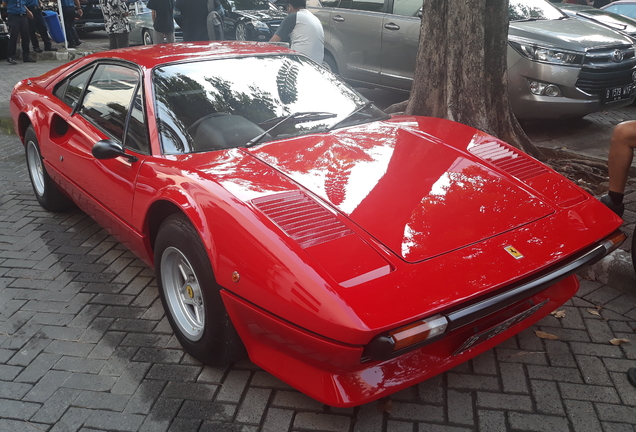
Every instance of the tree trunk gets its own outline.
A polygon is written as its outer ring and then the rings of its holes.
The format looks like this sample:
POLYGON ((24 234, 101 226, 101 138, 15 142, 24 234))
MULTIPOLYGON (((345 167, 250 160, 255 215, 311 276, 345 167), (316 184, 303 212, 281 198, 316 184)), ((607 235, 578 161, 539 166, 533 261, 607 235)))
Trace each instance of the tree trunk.
POLYGON ((535 157, 543 159, 543 155, 533 144, 522 129, 511 110, 507 90, 507 66, 508 0, 425 0, 423 7, 419 49, 411 94, 404 113, 411 115, 423 115, 450 119, 487 132, 525 151, 535 157))

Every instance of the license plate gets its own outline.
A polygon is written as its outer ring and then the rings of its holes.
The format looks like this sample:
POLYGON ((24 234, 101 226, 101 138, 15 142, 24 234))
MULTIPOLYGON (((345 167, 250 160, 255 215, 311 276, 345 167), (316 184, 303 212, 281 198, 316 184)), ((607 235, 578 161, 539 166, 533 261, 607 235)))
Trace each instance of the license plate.
POLYGON ((548 302, 548 298, 541 303, 534 306, 497 325, 471 337, 462 344, 453 354, 455 356, 473 347, 494 337, 531 316, 548 302))
POLYGON ((631 84, 623 86, 610 88, 606 89, 605 92, 604 102, 607 103, 624 100, 630 98, 633 90, 635 86, 631 84))

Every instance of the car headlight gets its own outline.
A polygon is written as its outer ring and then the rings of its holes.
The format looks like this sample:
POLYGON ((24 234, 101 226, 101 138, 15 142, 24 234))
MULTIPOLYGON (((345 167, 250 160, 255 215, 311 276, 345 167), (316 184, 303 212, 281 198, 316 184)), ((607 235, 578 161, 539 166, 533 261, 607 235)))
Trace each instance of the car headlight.
POLYGON ((262 30, 269 31, 269 27, 264 22, 256 20, 253 20, 252 23, 256 29, 262 30))
POLYGON ((584 57, 584 54, 553 47, 545 47, 531 43, 511 40, 509 43, 515 50, 525 57, 533 61, 548 63, 552 64, 569 65, 575 66, 582 65, 584 57))

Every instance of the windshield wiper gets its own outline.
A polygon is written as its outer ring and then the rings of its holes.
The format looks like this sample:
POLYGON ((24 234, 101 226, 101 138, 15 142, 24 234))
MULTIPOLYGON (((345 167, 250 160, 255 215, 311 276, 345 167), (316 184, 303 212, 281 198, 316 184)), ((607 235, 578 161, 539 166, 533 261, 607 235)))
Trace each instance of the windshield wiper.
POLYGON ((276 122, 273 126, 266 130, 249 141, 245 146, 248 147, 258 144, 267 134, 283 124, 292 120, 296 123, 298 123, 321 120, 336 117, 338 114, 325 112, 298 112, 285 116, 281 116, 267 120, 259 124, 261 126, 270 124, 276 122))
POLYGON ((355 109, 346 117, 340 121, 333 125, 327 129, 328 132, 333 130, 339 127, 344 124, 355 115, 361 111, 370 107, 373 105, 373 101, 368 101, 361 105, 355 109))

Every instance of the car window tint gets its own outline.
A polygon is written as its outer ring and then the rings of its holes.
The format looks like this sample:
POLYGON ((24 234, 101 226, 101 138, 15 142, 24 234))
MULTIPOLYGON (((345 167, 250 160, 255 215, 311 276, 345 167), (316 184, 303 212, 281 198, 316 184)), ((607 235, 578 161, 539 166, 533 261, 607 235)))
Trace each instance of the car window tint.
POLYGON ((379 12, 383 11, 384 1, 376 0, 367 0, 363 1, 353 0, 351 4, 351 9, 379 12))
POLYGON ((125 143, 126 147, 145 154, 149 154, 150 148, 148 135, 145 118, 145 112, 143 104, 143 99, 141 90, 141 86, 139 86, 133 100, 127 132, 125 143))
POLYGON ((339 1, 340 0, 322 0, 324 1, 320 1, 321 6, 324 7, 338 7, 339 1))
POLYGON ((413 17, 417 17, 422 7, 422 0, 395 0, 393 6, 393 14, 402 16, 413 17))
POLYGON ((86 70, 66 81, 56 88, 56 96, 60 97, 57 91, 58 89, 62 94, 61 99, 72 108, 76 106, 81 96, 82 92, 85 87, 93 68, 90 68, 86 70))
POLYGON ((123 133, 132 98, 139 81, 138 72, 127 67, 116 65, 107 64, 98 66, 89 84, 81 107, 79 111, 81 115, 89 119, 99 127, 114 138, 123 143, 123 133))
POLYGON ((636 19, 636 4, 614 4, 604 9, 604 10, 628 16, 636 19))

